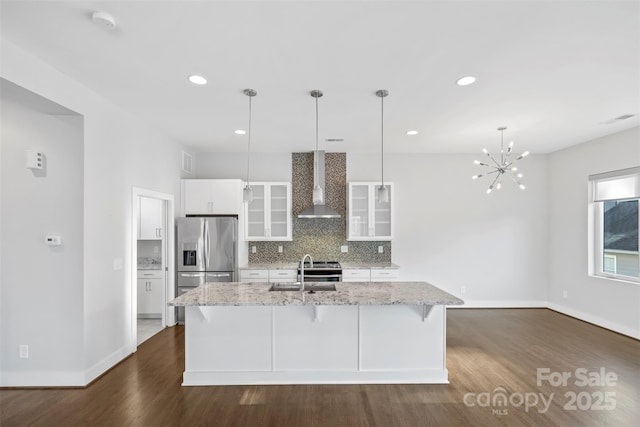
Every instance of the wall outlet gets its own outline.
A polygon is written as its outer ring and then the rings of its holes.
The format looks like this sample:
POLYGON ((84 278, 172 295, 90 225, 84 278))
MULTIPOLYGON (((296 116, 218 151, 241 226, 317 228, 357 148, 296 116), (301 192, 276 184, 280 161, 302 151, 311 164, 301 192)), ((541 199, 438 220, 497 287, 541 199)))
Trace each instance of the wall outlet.
POLYGON ((153 248, 153 252, 157 254, 158 252, 159 254, 159 249, 161 249, 157 246, 154 246, 153 248))
POLYGON ((563 293, 563 298, 568 298, 568 291, 564 290, 563 293))
POLYGON ((283 253, 283 245, 278 245, 278 253, 283 253))
POLYGON ((346 245, 342 245, 341 248, 341 252, 343 253, 347 253, 348 251, 348 246, 346 245))
POLYGON ((257 249, 255 245, 252 245, 251 248, 251 253, 256 253, 257 251, 257 249))
POLYGON ((117 258, 113 260, 113 270, 121 270, 123 267, 123 262, 122 258, 117 258))
POLYGON ((461 286, 460 290, 461 294, 465 294, 466 292, 466 286, 461 286))
POLYGON ((28 359, 29 357, 29 349, 28 345, 19 345, 19 357, 24 359, 28 359))
POLYGON ((384 253, 384 246, 380 245, 378 247, 378 253, 384 253))

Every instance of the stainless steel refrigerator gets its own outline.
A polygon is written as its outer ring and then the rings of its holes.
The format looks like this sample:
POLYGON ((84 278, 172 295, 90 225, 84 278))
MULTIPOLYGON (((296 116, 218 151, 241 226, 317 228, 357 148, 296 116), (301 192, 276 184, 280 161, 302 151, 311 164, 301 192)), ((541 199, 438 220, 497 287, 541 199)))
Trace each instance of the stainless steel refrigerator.
MULTIPOLYGON (((178 296, 207 282, 232 282, 236 281, 238 267, 236 253, 238 234, 237 217, 188 217, 177 219, 177 258, 176 263, 177 267, 176 294, 178 296)), ((184 323, 184 307, 177 307, 177 322, 184 323)))

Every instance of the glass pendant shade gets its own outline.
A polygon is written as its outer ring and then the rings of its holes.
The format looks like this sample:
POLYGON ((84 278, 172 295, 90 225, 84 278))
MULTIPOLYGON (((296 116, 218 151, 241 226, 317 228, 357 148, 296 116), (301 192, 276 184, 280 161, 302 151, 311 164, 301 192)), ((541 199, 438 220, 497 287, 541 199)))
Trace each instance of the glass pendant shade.
POLYGON ((247 184, 244 188, 243 191, 243 202, 246 203, 251 203, 253 200, 253 191, 251 186, 247 184))
POLYGON ((323 189, 319 186, 315 186, 313 190, 313 204, 316 205, 320 205, 324 204, 324 194, 323 189))
POLYGON ((389 203, 389 188, 385 186, 382 185, 377 188, 377 193, 376 198, 379 204, 380 203, 389 203))

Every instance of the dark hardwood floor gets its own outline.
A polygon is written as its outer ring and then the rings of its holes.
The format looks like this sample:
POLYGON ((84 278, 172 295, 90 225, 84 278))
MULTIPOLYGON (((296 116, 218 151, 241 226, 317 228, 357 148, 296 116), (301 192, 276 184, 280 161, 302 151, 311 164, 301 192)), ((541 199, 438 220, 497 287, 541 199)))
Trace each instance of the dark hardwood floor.
POLYGON ((377 426, 640 426, 640 342, 546 309, 461 309, 448 311, 447 356, 450 385, 320 385, 180 387, 184 356, 184 331, 182 327, 168 328, 141 345, 136 353, 85 389, 0 389, 0 423, 1 427, 18 426, 377 426), (548 367, 547 378, 538 385, 537 371, 548 367), (565 384, 551 383, 564 373, 571 373, 565 384), (603 385, 599 374, 603 368, 609 383, 603 385))

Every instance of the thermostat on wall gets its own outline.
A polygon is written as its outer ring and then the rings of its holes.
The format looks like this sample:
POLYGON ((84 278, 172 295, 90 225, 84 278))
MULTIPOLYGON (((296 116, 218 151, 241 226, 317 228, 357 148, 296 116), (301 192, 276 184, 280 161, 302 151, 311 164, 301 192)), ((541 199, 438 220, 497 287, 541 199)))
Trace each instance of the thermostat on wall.
POLYGON ((26 153, 26 167, 30 169, 43 169, 44 157, 44 153, 33 150, 28 150, 26 153))
POLYGON ((59 235, 47 235, 46 238, 46 244, 50 246, 57 246, 61 245, 61 236, 59 235))

